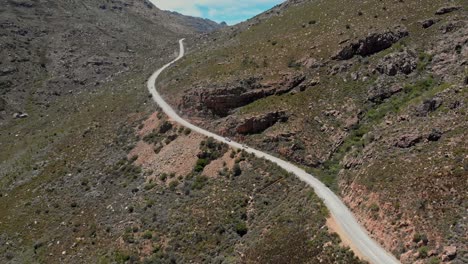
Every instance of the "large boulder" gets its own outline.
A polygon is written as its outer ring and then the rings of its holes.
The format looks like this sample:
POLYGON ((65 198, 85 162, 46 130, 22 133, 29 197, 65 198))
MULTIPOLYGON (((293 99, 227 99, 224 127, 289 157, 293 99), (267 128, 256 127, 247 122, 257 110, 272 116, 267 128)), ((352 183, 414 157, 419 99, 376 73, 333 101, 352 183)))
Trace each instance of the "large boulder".
POLYGON ((420 25, 425 29, 430 27, 439 21, 436 20, 431 18, 429 19, 427 19, 419 22, 422 24, 420 25))
POLYGON ((443 261, 448 261, 452 260, 456 257, 457 253, 457 247, 455 246, 445 246, 442 258, 443 261))
POLYGON ((360 39, 345 46, 334 56, 332 58, 336 60, 345 60, 350 59, 356 55, 364 56, 368 56, 376 53, 386 49, 390 47, 395 43, 399 41, 400 39, 409 35, 407 29, 401 26, 398 26, 391 30, 383 32, 375 32, 370 34, 364 38, 360 39))

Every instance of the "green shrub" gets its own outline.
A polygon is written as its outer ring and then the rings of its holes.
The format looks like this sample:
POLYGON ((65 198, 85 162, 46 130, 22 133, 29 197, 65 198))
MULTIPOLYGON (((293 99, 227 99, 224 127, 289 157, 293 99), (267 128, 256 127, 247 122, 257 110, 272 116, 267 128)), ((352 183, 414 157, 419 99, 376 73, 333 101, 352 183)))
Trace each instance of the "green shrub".
POLYGON ((159 133, 163 134, 167 132, 172 129, 173 126, 172 123, 168 122, 169 121, 164 121, 162 125, 161 125, 159 129, 159 133))
POLYGON ((142 238, 145 239, 151 239, 152 237, 152 232, 151 231, 147 231, 143 234, 142 238))
POLYGON ((169 183, 169 189, 172 191, 174 191, 179 184, 180 183, 176 180, 172 181, 169 183))
POLYGON ((200 172, 204 170, 202 169, 204 169, 207 164, 208 166, 208 161, 207 159, 203 159, 201 158, 197 160, 196 165, 194 170, 197 172, 200 172))
POLYGON ((159 178, 160 180, 164 182, 164 180, 165 182, 167 178, 167 174, 166 173, 162 173, 159 178))
POLYGON ((115 261, 118 263, 125 263, 130 259, 130 255, 128 253, 120 251, 116 251, 114 257, 115 261))
POLYGON ((156 185, 156 183, 153 182, 145 184, 144 189, 148 191, 149 190, 153 189, 156 185))
POLYGON ((248 230, 247 226, 244 222, 240 222, 235 225, 235 229, 236 233, 242 237, 243 236, 246 234, 247 234, 248 230))
POLYGON ((237 162, 233 167, 233 175, 235 176, 239 176, 242 172, 242 171, 239 164, 237 162))
POLYGON ((369 209, 373 212, 377 212, 381 209, 379 207, 376 203, 372 203, 369 207, 369 209))
POLYGON ((432 61, 432 55, 422 52, 421 52, 418 57, 419 59, 417 66, 417 71, 420 72, 421 72, 426 69, 427 65, 432 61))
POLYGON ((201 189, 205 186, 209 178, 203 175, 199 175, 197 176, 196 176, 192 186, 192 189, 200 190, 201 189))
POLYGON ((418 242, 423 241, 425 243, 429 242, 428 241, 428 239, 426 235, 426 234, 419 233, 415 233, 413 237, 413 242, 418 243, 418 242))
POLYGON ((420 258, 426 258, 428 255, 428 251, 429 251, 427 246, 423 246, 418 249, 419 257, 420 258))

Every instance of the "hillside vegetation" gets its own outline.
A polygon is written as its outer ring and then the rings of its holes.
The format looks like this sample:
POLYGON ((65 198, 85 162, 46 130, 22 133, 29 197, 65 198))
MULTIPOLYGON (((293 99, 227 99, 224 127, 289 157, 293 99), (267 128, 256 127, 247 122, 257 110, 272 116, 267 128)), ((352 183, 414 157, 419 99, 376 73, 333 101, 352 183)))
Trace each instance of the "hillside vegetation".
POLYGON ((267 162, 229 148, 174 124, 156 109, 146 89, 146 80, 151 73, 176 55, 178 38, 193 39, 220 26, 214 22, 161 11, 147 1, 85 0, 76 1, 20 0, 2 0, 0 6, 0 182, 0 263, 286 263, 291 261, 305 263, 361 263, 326 226, 327 210, 311 189, 287 173, 267 162))
POLYGON ((179 108, 181 114, 212 130, 302 165, 339 193, 374 237, 405 263, 434 263, 449 261, 461 263, 467 262, 466 233, 466 196, 468 168, 466 131, 468 126, 466 113, 468 76, 467 63, 468 52, 467 1, 318 1, 290 1, 237 26, 226 28, 188 43, 190 54, 175 67, 165 73, 163 91, 167 100, 179 108))

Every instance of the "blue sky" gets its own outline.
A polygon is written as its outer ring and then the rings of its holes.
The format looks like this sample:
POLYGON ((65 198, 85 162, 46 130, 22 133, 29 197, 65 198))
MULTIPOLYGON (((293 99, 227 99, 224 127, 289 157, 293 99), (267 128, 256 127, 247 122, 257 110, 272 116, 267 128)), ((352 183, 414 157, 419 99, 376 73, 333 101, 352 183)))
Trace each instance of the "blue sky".
POLYGON ((151 0, 159 9, 176 11, 185 15, 207 18, 219 22, 225 21, 230 25, 232 25, 245 20, 269 9, 277 4, 285 1, 283 0, 151 0))

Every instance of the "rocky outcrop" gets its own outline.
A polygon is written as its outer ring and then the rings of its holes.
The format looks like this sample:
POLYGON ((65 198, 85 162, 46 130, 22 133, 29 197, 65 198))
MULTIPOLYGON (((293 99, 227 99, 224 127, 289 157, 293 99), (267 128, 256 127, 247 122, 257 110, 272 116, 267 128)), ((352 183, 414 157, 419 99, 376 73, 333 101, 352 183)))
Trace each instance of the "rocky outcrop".
POLYGON ((305 58, 299 61, 299 63, 305 67, 311 69, 316 69, 324 66, 324 63, 321 62, 314 58, 305 58))
POLYGON ((194 106, 199 110, 208 109, 212 114, 223 117, 229 115, 231 110, 251 103, 262 98, 274 95, 280 95, 290 91, 305 81, 305 75, 295 75, 293 76, 287 76, 278 82, 266 83, 260 83, 260 78, 251 78, 242 80, 235 84, 229 84, 223 88, 219 88, 206 92, 206 88, 201 91, 197 91, 195 95, 191 93, 183 97, 182 108, 189 108, 194 106), (195 97, 198 102, 193 102, 195 97))
POLYGON ((455 246, 445 246, 442 258, 443 261, 448 261, 452 260, 456 257, 457 253, 457 247, 455 246))
POLYGON ((387 31, 378 33, 371 33, 366 37, 355 42, 350 43, 344 47, 334 56, 332 58, 336 60, 345 60, 350 59, 356 55, 364 56, 368 56, 376 53, 386 49, 390 47, 397 42, 402 38, 408 36, 408 32, 407 29, 401 26, 399 26, 387 31))
POLYGON ((402 87, 400 85, 396 84, 391 85, 383 82, 384 81, 381 81, 370 87, 368 91, 368 101, 375 103, 379 103, 386 99, 391 97, 393 95, 402 91, 402 87))
POLYGON ((442 15, 456 11, 462 8, 460 7, 462 6, 445 6, 447 7, 442 7, 438 9, 435 13, 437 15, 442 15))
POLYGON ((444 82, 455 83, 463 82, 462 77, 465 76, 463 65, 467 65, 468 49, 468 28, 465 21, 459 21, 457 22, 449 22, 446 24, 442 25, 442 31, 446 35, 440 35, 437 42, 435 44, 432 49, 428 50, 427 53, 433 55, 431 62, 430 69, 436 76, 440 76, 444 82), (458 29, 453 28, 453 25, 458 25, 459 23, 458 29))
POLYGON ((436 110, 442 105, 443 101, 442 99, 438 97, 433 97, 435 98, 428 99, 426 100, 420 105, 416 108, 416 115, 419 116, 426 116, 431 112, 435 111, 436 110))
POLYGON ((400 73, 405 74, 409 74, 415 70, 417 66, 417 56, 415 52, 411 50, 404 50, 404 51, 391 54, 384 57, 379 63, 375 69, 382 74, 385 74, 390 76, 394 76, 400 73))
POLYGON ((287 114, 283 111, 274 112, 268 113, 264 115, 251 117, 243 120, 236 128, 236 132, 239 134, 253 134, 260 133, 272 126, 278 122, 284 122, 288 120, 287 114))
POLYGON ((422 136, 416 133, 411 133, 403 135, 402 135, 397 141, 395 144, 396 147, 403 148, 408 148, 413 146, 418 143, 422 140, 422 136))
POLYGON ((463 21, 450 21, 440 26, 440 30, 441 30, 443 34, 445 34, 456 31, 461 28, 465 27, 466 25, 467 24, 463 21))

